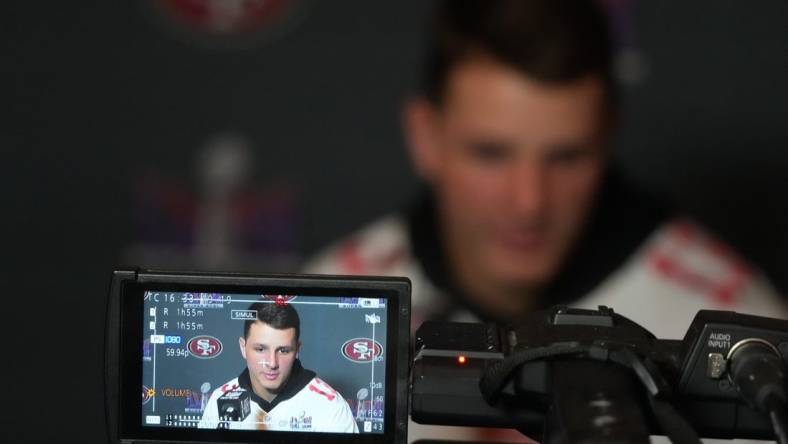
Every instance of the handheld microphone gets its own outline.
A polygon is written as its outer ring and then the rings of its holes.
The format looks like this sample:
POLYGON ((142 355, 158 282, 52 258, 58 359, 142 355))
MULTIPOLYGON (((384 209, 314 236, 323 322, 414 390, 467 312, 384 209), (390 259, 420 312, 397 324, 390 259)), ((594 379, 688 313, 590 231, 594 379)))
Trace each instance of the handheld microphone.
POLYGON ((217 399, 217 404, 220 421, 244 421, 251 411, 250 400, 250 395, 248 391, 240 389, 227 392, 217 399))

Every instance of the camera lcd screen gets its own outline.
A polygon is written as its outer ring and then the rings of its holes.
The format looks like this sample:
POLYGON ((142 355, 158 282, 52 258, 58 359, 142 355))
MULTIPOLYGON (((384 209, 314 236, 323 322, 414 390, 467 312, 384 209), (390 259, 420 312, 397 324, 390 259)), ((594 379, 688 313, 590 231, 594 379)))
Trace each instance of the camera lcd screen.
POLYGON ((385 298, 307 294, 269 294, 144 290, 141 392, 141 427, 382 434, 385 430, 385 407, 387 302, 385 298))
POLYGON ((105 393, 109 441, 114 443, 217 442, 318 443, 352 442, 362 444, 404 443, 407 435, 407 405, 410 303, 410 282, 404 278, 173 272, 142 270, 119 270, 114 272, 107 309, 105 393))

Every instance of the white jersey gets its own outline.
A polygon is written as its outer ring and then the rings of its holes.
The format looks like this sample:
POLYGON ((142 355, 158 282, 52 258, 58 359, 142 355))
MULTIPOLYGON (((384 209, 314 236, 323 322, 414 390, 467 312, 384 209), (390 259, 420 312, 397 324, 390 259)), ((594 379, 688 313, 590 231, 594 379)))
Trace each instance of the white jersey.
MULTIPOLYGON (((691 222, 677 218, 662 225, 615 271, 606 277, 590 292, 574 300, 570 305, 583 308, 594 308, 604 305, 640 324, 660 339, 682 339, 697 311, 703 309, 728 310, 770 317, 788 318, 785 302, 758 272, 739 258, 725 245, 691 222)), ((320 274, 354 274, 408 276, 412 282, 412 328, 416 328, 425 320, 449 313, 448 321, 477 321, 477 317, 456 303, 430 280, 412 253, 406 222, 400 217, 392 216, 381 220, 327 250, 308 263, 304 272, 320 274)))
MULTIPOLYGON (((727 310, 778 318, 788 318, 785 302, 755 269, 736 257, 727 246, 715 239, 698 226, 683 219, 673 219, 659 226, 611 273, 600 277, 599 284, 568 305, 593 309, 605 304, 663 339, 679 339, 683 337, 697 311, 703 309, 727 310)), ((412 331, 426 319, 478 322, 477 317, 433 283, 416 257, 405 217, 390 216, 376 222, 317 256, 304 268, 307 273, 330 274, 358 274, 408 276, 412 282, 412 331)), ((516 431, 500 429, 478 429, 420 425, 410 421, 408 442, 418 439, 447 439, 497 441, 530 441, 516 431)))
POLYGON ((339 393, 318 377, 311 378, 308 382, 286 399, 277 401, 276 397, 270 404, 250 391, 250 413, 241 421, 221 421, 218 409, 218 399, 227 392, 246 390, 247 385, 238 381, 243 379, 243 374, 218 388, 211 394, 198 427, 214 429, 224 427, 231 429, 312 432, 358 433, 358 428, 354 417, 346 401, 339 393))

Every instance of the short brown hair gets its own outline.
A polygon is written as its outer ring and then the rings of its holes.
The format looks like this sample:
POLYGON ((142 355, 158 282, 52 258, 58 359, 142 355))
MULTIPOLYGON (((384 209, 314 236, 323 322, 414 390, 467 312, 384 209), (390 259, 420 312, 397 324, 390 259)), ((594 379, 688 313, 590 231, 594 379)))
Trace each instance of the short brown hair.
POLYGON ((424 67, 422 93, 435 104, 442 102, 448 76, 455 65, 476 54, 484 54, 537 80, 552 83, 567 83, 590 74, 599 75, 605 83, 606 93, 611 104, 615 102, 615 90, 612 73, 611 43, 604 14, 592 0, 444 0, 438 4, 430 27, 427 59, 424 67))
POLYGON ((256 319, 250 319, 245 321, 244 328, 244 339, 248 338, 249 331, 252 324, 259 321, 268 325, 275 329, 282 330, 290 328, 295 328, 295 338, 298 342, 300 335, 300 318, 297 312, 291 305, 286 303, 282 304, 271 302, 269 303, 257 302, 250 305, 249 310, 254 310, 257 314, 256 319))

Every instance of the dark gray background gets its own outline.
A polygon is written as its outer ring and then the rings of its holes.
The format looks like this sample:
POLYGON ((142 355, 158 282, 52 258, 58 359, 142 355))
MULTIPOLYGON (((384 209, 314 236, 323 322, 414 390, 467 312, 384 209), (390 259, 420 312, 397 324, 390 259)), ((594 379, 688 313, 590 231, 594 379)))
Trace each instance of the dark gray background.
MULTIPOLYGON (((112 267, 130 261, 125 252, 141 236, 133 218, 136 189, 145 173, 194 187, 194 154, 207 139, 226 130, 243 134, 255 146, 255 183, 261 186, 282 182, 298 193, 295 206, 299 214, 293 250, 299 258, 399 205, 418 186, 408 166, 399 129, 400 105, 414 84, 421 50, 421 31, 430 2, 416 0, 384 3, 312 1, 284 34, 252 47, 236 50, 209 49, 162 25, 143 1, 5 2, 0 7, 0 122, 0 198, 4 264, 2 268, 6 397, 0 421, 0 442, 101 442, 104 436, 101 378, 104 300, 112 267)), ((732 242, 748 258, 759 264, 784 292, 788 285, 788 204, 785 198, 788 166, 788 2, 777 0, 754 2, 699 0, 691 2, 636 2, 634 42, 647 64, 642 82, 626 88, 616 157, 624 169, 645 185, 672 198, 677 205, 732 242)))

